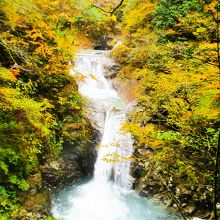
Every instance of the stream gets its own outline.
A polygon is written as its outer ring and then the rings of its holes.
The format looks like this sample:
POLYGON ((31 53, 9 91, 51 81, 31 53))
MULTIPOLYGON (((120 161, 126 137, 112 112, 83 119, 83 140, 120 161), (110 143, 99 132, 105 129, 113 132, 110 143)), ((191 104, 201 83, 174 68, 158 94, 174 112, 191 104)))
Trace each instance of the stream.
POLYGON ((52 216, 66 220, 162 220, 181 219, 171 215, 160 207, 156 206, 145 198, 138 196, 132 189, 132 179, 129 174, 130 168, 130 160, 128 159, 131 155, 133 146, 132 139, 129 134, 122 134, 120 131, 121 125, 126 119, 126 104, 119 97, 117 93, 113 88, 110 81, 105 78, 105 71, 104 66, 109 64, 109 59, 106 51, 98 51, 86 50, 78 54, 75 61, 76 67, 72 70, 72 74, 81 74, 85 77, 84 81, 79 81, 79 90, 82 95, 96 103, 103 104, 105 111, 105 120, 101 143, 98 149, 98 154, 95 165, 94 175, 92 179, 80 181, 68 186, 54 195, 52 209, 52 216), (113 157, 118 157, 118 161, 113 163, 108 162, 103 158, 113 157))

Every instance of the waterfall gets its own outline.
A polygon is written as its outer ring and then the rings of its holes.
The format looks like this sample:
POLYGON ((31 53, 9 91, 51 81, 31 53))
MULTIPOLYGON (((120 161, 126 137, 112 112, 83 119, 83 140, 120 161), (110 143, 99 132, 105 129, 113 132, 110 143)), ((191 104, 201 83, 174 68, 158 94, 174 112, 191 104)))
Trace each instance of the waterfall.
MULTIPOLYGON (((126 120, 126 106, 113 88, 110 82, 105 77, 105 65, 112 65, 106 51, 90 51, 86 50, 78 54, 75 61, 75 69, 70 71, 73 75, 80 74, 84 78, 78 82, 80 93, 96 105, 102 105, 105 112, 105 119, 102 132, 102 137, 95 166, 94 175, 93 179, 87 182, 75 183, 64 189, 54 196, 53 202, 52 213, 54 217, 61 218, 65 220, 154 220, 175 219, 159 208, 154 206, 148 200, 137 195, 131 188, 132 182, 129 174, 130 168, 130 160, 128 160, 132 153, 132 140, 130 134, 122 134, 121 130, 121 126, 126 120), (109 156, 116 156, 117 160, 113 163, 103 160, 104 158, 109 159, 109 156)), ((98 114, 94 120, 101 120, 102 117, 98 114)))
POLYGON ((103 180, 108 181, 111 179, 120 186, 127 189, 131 188, 131 178, 129 174, 130 168, 130 162, 127 158, 131 157, 132 151, 132 140, 129 134, 121 134, 120 129, 122 124, 126 119, 126 115, 125 113, 126 107, 123 102, 118 96, 116 92, 112 87, 110 82, 105 77, 105 73, 104 69, 105 65, 111 64, 111 60, 107 56, 106 51, 85 51, 77 55, 75 65, 76 66, 72 73, 74 74, 78 73, 82 74, 85 78, 83 82, 79 82, 79 90, 83 95, 89 99, 102 104, 106 112, 104 131, 97 159, 95 164, 94 179, 99 181, 103 180), (107 162, 103 159, 108 156, 109 157, 118 157, 118 160, 115 160, 115 163, 107 162))

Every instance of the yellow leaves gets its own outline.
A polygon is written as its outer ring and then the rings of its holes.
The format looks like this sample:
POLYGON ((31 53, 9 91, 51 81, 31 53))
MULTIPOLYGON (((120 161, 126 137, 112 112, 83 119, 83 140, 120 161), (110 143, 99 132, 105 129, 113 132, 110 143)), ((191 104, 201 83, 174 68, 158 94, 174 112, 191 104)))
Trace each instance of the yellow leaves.
POLYGON ((76 110, 80 110, 82 107, 76 103, 72 103, 71 106, 71 108, 76 110))
MULTIPOLYGON (((16 93, 15 90, 7 87, 0 87, 0 92, 1 96, 0 97, 5 100, 7 101, 8 99, 13 98, 16 93)), ((3 104, 2 102, 1 104, 3 104)))
POLYGON ((0 104, 1 111, 9 111, 16 112, 16 116, 17 120, 20 120, 25 123, 30 123, 28 124, 32 126, 32 128, 37 129, 45 134, 49 134, 50 130, 45 125, 50 122, 50 126, 51 126, 54 119, 53 118, 51 114, 47 113, 43 114, 42 112, 51 107, 49 103, 46 99, 41 102, 37 102, 29 98, 25 98, 21 96, 20 92, 17 90, 5 87, 1 87, 0 89, 1 105, 0 104))
POLYGON ((204 27, 200 27, 196 28, 196 31, 192 33, 196 36, 199 36, 201 34, 205 34, 207 31, 208 30, 204 27))
POLYGON ((115 153, 109 153, 105 155, 103 159, 102 157, 102 160, 109 163, 116 163, 120 161, 121 157, 119 154, 115 153))
MULTIPOLYGON (((195 36, 196 36, 197 40, 213 41, 210 39, 213 37, 212 34, 213 30, 216 29, 216 25, 211 13, 205 12, 206 13, 201 13, 193 11, 192 11, 186 15, 180 18, 180 22, 175 24, 175 26, 183 30, 187 30, 185 31, 190 32, 195 36)), ((213 14, 216 14, 214 13, 216 12, 212 11, 213 14)))
POLYGON ((53 30, 51 28, 53 27, 49 27, 51 26, 43 20, 39 20, 37 23, 33 24, 34 27, 39 31, 41 32, 44 37, 46 36, 50 38, 51 39, 55 39, 55 35, 53 30))
POLYGON ((92 43, 90 39, 86 36, 83 36, 85 35, 81 33, 80 35, 79 35, 75 33, 76 36, 74 40, 74 47, 75 51, 80 49, 83 48, 92 48, 92 43))
POLYGON ((123 156, 119 154, 114 152, 115 153, 109 153, 105 155, 102 159, 104 161, 108 163, 117 163, 125 161, 133 161, 134 159, 133 157, 129 156, 123 156))
POLYGON ((129 49, 126 45, 122 44, 123 45, 119 45, 116 49, 113 50, 112 55, 116 58, 118 62, 123 63, 127 62, 128 61, 128 57, 127 56, 130 51, 130 47, 129 49))
POLYGON ((10 69, 10 71, 13 75, 13 79, 14 81, 17 77, 18 75, 19 77, 20 71, 19 69, 10 69))
POLYGON ((198 49, 201 50, 208 50, 206 49, 215 50, 216 48, 216 44, 215 43, 205 42, 200 42, 198 45, 198 49))
POLYGON ((7 16, 8 22, 12 27, 13 28, 18 25, 18 24, 23 22, 24 20, 20 14, 18 12, 17 14, 18 2, 17 0, 16 1, 12 1, 8 0, 7 2, 1 1, 0 4, 1 10, 4 10, 5 14, 6 18, 7 16))
POLYGON ((58 49, 61 50, 65 51, 65 50, 73 48, 71 49, 73 49, 74 40, 73 37, 68 37, 70 38, 64 37, 60 38, 62 37, 56 39, 58 49))
POLYGON ((86 76, 80 73, 76 73, 73 75, 76 81, 84 83, 86 82, 86 76))
POLYGON ((27 31, 27 36, 35 40, 38 38, 43 39, 44 39, 43 35, 42 34, 39 30, 40 29, 33 29, 35 30, 27 31))
POLYGON ((38 45, 39 46, 35 49, 35 53, 36 55, 40 55, 46 57, 50 58, 48 57, 52 55, 53 55, 53 48, 46 44, 47 43, 41 42, 37 42, 31 41, 32 44, 38 45))
POLYGON ((125 18, 125 22, 128 29, 130 29, 138 27, 140 25, 145 25, 150 22, 151 18, 151 14, 154 10, 154 7, 155 5, 149 1, 145 2, 146 1, 142 2, 137 6, 132 9, 126 13, 125 18))
POLYGON ((15 80, 17 75, 19 74, 19 70, 17 69, 13 69, 9 70, 5 68, 1 67, 0 68, 0 81, 6 82, 7 81, 13 81, 15 80))
POLYGON ((166 35, 175 35, 177 32, 176 31, 172 29, 168 29, 166 32, 166 35))
POLYGON ((207 12, 211 11, 212 13, 215 12, 213 13, 217 12, 218 2, 218 0, 212 0, 211 3, 205 5, 205 7, 204 7, 206 11, 207 12))
POLYGON ((191 165, 187 165, 189 166, 186 166, 186 169, 190 170, 194 170, 194 169, 191 165))
POLYGON ((36 0, 32 1, 20 0, 8 0, 6 1, 1 1, 0 5, 1 9, 2 10, 3 10, 5 15, 8 19, 9 25, 11 25, 14 29, 16 26, 20 26, 23 27, 28 23, 30 23, 28 24, 36 22, 43 17, 42 16, 41 12, 38 9, 36 4, 36 0))
POLYGON ((112 21, 117 22, 117 17, 114 15, 111 16, 112 21))
POLYGON ((194 107, 194 116, 201 116, 209 118, 207 119, 218 120, 220 114, 219 105, 219 89, 217 84, 216 83, 216 88, 208 89, 208 87, 205 87, 200 93, 199 91, 198 97, 197 106, 194 107))
POLYGON ((84 75, 81 73, 74 73, 73 75, 76 81, 83 83, 86 83, 86 79, 91 78, 93 80, 97 81, 98 80, 96 76, 93 74, 89 73, 88 76, 84 75))
POLYGON ((144 126, 141 127, 138 123, 130 122, 126 122, 122 127, 123 130, 127 132, 130 132, 138 141, 138 145, 151 146, 155 149, 159 147, 163 144, 163 141, 158 140, 154 138, 154 137, 156 133, 157 129, 155 125, 149 123, 144 126))
POLYGON ((96 76, 93 74, 89 74, 89 77, 94 80, 97 81, 98 80, 96 76))

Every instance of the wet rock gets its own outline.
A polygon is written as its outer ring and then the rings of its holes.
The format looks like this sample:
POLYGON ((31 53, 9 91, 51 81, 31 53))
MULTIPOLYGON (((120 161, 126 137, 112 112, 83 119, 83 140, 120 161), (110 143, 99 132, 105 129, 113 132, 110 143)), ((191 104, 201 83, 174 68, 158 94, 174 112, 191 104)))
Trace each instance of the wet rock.
POLYGON ((41 169, 43 179, 44 183, 48 188, 52 189, 57 188, 61 188, 66 185, 73 182, 73 181, 81 179, 87 176, 91 176, 93 173, 97 154, 96 147, 100 140, 100 132, 95 129, 91 129, 90 139, 80 144, 72 144, 68 142, 64 142, 63 146, 62 155, 62 159, 54 161, 48 164, 45 164, 41 169))
POLYGON ((133 166, 132 169, 132 177, 134 177, 136 179, 141 177, 142 171, 142 170, 140 166, 133 166))
POLYGON ((191 216, 193 215, 191 214, 194 214, 196 209, 195 206, 186 206, 183 210, 186 215, 191 216))
POLYGON ((126 78, 120 79, 118 76, 118 74, 121 68, 119 65, 110 60, 110 62, 105 67, 105 76, 107 79, 111 79, 111 81, 112 85, 117 92, 120 98, 121 97, 126 103, 126 104, 130 103, 135 100, 134 93, 133 95, 134 88, 137 84, 137 82, 136 80, 124 79, 126 78))
POLYGON ((123 100, 128 104, 134 101, 135 99, 134 92, 133 94, 134 89, 137 84, 137 81, 135 80, 123 80, 116 78, 114 79, 112 79, 112 84, 113 86, 116 90, 119 95, 122 99, 123 100))
POLYGON ((108 79, 114 79, 117 75, 119 71, 121 68, 119 65, 115 64, 114 65, 106 66, 105 67, 105 77, 108 79))
POLYGON ((74 180, 82 178, 83 176, 81 172, 80 168, 77 162, 73 160, 72 161, 70 160, 65 161, 63 160, 58 160, 60 161, 53 162, 43 167, 42 172, 43 177, 44 181, 49 188, 60 188, 74 180), (54 164, 55 162, 57 166, 55 167, 54 168, 54 164))
POLYGON ((172 207, 172 206, 174 202, 172 199, 167 199, 163 201, 164 205, 167 207, 172 207))
POLYGON ((138 194, 141 196, 145 197, 149 197, 150 196, 148 191, 147 190, 143 190, 138 194))
POLYGON ((86 114, 93 128, 101 133, 103 133, 104 129, 105 117, 105 111, 106 113, 104 106, 100 103, 94 103, 94 102, 90 100, 87 104, 86 107, 86 114))
POLYGON ((162 194, 156 194, 152 197, 152 201, 157 205, 161 205, 162 203, 162 199, 163 201, 164 197, 162 194))

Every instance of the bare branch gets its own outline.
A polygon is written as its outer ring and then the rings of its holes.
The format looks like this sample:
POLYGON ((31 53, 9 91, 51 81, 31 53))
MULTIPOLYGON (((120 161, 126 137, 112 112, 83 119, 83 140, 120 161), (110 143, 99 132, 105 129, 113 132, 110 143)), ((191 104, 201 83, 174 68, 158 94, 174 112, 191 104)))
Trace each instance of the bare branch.
POLYGON ((107 11, 101 7, 96 5, 92 3, 91 6, 96 8, 99 9, 105 13, 111 13, 111 11, 107 11))
POLYGON ((122 6, 122 5, 125 0, 121 0, 119 4, 114 8, 108 11, 97 5, 93 3, 91 3, 91 6, 99 9, 105 13, 111 14, 109 15, 112 16, 117 9, 122 6))
POLYGON ((121 0, 121 2, 112 10, 111 15, 112 16, 117 9, 121 6, 122 6, 122 5, 124 1, 125 0, 121 0))

